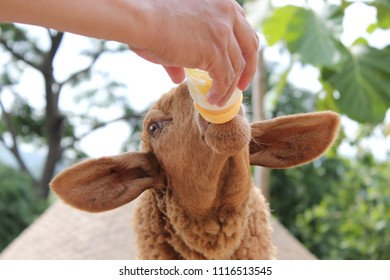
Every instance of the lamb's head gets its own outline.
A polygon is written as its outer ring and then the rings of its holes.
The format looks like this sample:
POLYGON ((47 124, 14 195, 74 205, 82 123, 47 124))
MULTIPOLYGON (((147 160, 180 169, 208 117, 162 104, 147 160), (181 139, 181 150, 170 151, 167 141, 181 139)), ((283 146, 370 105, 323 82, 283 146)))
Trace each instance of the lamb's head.
POLYGON ((296 115, 278 118, 249 125, 241 111, 234 119, 224 124, 209 124, 195 110, 186 85, 181 85, 163 96, 149 111, 144 120, 144 129, 142 135, 142 152, 124 154, 116 156, 90 160, 78 164, 64 171, 53 180, 52 188, 64 201, 80 209, 93 212, 109 210, 120 206, 133 200, 146 189, 169 190, 189 214, 198 215, 222 204, 238 204, 246 198, 251 183, 250 174, 250 163, 273 168, 287 168, 309 162, 322 155, 332 143, 338 131, 339 115, 329 112, 296 115))
POLYGON ((218 157, 224 158, 247 148, 250 140, 250 127, 244 116, 242 108, 237 116, 227 123, 215 125, 208 122, 201 117, 196 111, 187 88, 184 84, 164 95, 160 99, 149 111, 144 120, 144 128, 142 136, 142 149, 146 152, 153 152, 159 160, 159 162, 165 165, 173 164, 175 170, 181 165, 195 165, 201 171, 205 169, 206 159, 215 154, 218 157))
POLYGON ((183 84, 167 93, 150 109, 145 118, 142 139, 142 151, 155 155, 160 166, 166 175, 168 187, 187 211, 199 215, 215 206, 217 195, 225 183, 227 175, 234 181, 233 174, 227 167, 229 161, 231 168, 236 167, 235 173, 240 173, 240 177, 249 178, 249 153, 248 146, 250 142, 250 127, 242 111, 229 122, 222 124, 211 124, 204 120, 195 109, 186 85, 183 84), (231 159, 235 154, 241 158, 241 166, 234 165, 231 159))

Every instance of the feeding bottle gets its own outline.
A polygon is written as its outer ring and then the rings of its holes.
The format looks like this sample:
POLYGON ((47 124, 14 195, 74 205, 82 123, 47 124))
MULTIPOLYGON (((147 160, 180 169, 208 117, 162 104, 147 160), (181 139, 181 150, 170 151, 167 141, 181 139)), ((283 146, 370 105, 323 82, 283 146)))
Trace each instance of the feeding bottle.
POLYGON ((190 94, 193 100, 196 109, 206 121, 216 124, 221 124, 229 121, 235 117, 238 113, 240 109, 243 97, 242 91, 237 88, 236 87, 232 95, 225 105, 221 107, 215 105, 211 105, 207 100, 207 94, 210 89, 212 84, 212 80, 207 72, 202 70, 194 69, 190 69, 186 68, 185 71, 186 79, 190 94))

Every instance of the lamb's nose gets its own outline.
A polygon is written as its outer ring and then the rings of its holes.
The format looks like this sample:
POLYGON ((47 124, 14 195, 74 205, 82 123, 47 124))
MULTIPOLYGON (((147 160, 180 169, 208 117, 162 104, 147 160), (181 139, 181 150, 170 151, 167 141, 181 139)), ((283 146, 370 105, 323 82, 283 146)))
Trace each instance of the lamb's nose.
MULTIPOLYGON (((203 133, 207 128, 208 128, 211 123, 204 119, 201 114, 198 114, 198 122, 199 126, 203 133)), ((238 113, 236 114, 239 115, 242 117, 244 117, 245 113, 245 110, 243 105, 241 105, 238 113)))

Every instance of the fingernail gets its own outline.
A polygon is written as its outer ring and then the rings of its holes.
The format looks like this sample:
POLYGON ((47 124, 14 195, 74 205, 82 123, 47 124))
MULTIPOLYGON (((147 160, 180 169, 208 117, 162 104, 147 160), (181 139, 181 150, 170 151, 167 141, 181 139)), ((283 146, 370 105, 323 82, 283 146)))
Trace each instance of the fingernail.
POLYGON ((240 80, 237 86, 241 91, 244 91, 248 89, 250 85, 250 80, 249 82, 244 80, 245 79, 241 80, 240 80))

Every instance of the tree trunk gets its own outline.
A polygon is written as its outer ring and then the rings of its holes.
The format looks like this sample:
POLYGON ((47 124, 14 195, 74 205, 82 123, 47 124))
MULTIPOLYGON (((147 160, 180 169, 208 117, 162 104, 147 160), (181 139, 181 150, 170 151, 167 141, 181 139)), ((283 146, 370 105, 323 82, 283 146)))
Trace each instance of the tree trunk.
MULTIPOLYGON (((265 119, 264 106, 264 101, 266 90, 266 74, 264 62, 263 52, 262 48, 259 52, 259 56, 257 68, 252 84, 252 95, 253 117, 253 121, 260 121, 265 119)), ((258 166, 255 166, 254 173, 254 181, 256 185, 260 187, 264 196, 269 200, 269 170, 266 168, 258 166)))
MULTIPOLYGON (((93 51, 85 55, 91 58, 89 65, 75 72, 62 81, 57 81, 53 74, 53 62, 55 58, 63 39, 64 33, 48 29, 47 30, 51 43, 49 50, 43 50, 36 44, 35 40, 30 42, 28 36, 25 36, 27 46, 22 48, 18 45, 21 41, 18 37, 23 38, 25 32, 12 25, 7 25, 5 30, 8 30, 10 34, 4 36, 0 31, 0 47, 4 48, 12 57, 16 64, 22 62, 42 74, 45 85, 45 100, 46 104, 43 128, 33 136, 45 141, 47 152, 44 161, 44 165, 41 174, 35 178, 24 160, 20 146, 25 137, 20 135, 19 127, 15 127, 13 118, 18 116, 18 112, 7 112, 0 97, 0 112, 1 118, 5 120, 5 127, 11 139, 3 137, 3 130, 0 134, 0 142, 13 154, 19 165, 21 170, 27 174, 31 179, 33 183, 34 192, 42 198, 47 198, 49 191, 49 184, 55 172, 56 165, 61 159, 65 150, 72 148, 74 144, 89 134, 94 130, 121 119, 128 120, 134 118, 139 119, 139 114, 131 115, 127 112, 121 117, 108 122, 100 122, 92 126, 91 130, 77 137, 75 134, 68 135, 71 140, 66 146, 61 142, 64 135, 67 124, 66 117, 62 115, 59 109, 59 102, 62 89, 65 85, 74 84, 86 77, 90 77, 92 69, 99 57, 107 51, 116 51, 108 49, 105 41, 100 41, 99 46, 93 51)), ((8 76, 3 76, 6 78, 0 77, 6 81, 9 80, 8 76)), ((0 95, 2 86, 0 83, 0 95)), ((11 79, 8 83, 12 84, 11 79)), ((107 88, 111 87, 108 83, 107 88)))
POLYGON ((56 163, 62 158, 61 140, 63 135, 63 127, 64 119, 62 115, 60 114, 58 105, 59 105, 60 88, 54 79, 53 70, 53 64, 54 58, 63 39, 63 33, 59 32, 55 34, 49 34, 52 42, 51 48, 47 54, 47 58, 43 66, 42 73, 44 77, 45 83, 46 110, 45 129, 47 144, 47 154, 41 178, 37 186, 37 191, 40 197, 47 198, 49 191, 49 184, 55 172, 56 163))

